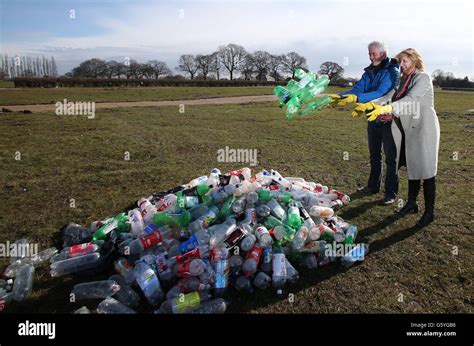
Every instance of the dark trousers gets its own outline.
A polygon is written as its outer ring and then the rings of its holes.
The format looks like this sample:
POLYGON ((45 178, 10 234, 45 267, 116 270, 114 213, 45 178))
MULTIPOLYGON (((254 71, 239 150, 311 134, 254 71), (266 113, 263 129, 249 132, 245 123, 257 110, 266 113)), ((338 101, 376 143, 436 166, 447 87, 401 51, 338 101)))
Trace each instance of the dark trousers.
MULTIPOLYGON (((433 178, 423 180, 423 190, 425 202, 425 212, 429 212, 433 213, 434 211, 436 190, 435 177, 431 177, 433 178)), ((421 180, 409 180, 408 195, 408 202, 415 203, 421 186, 421 180)))
POLYGON ((399 180, 396 160, 397 156, 396 146, 393 137, 391 129, 391 122, 387 122, 383 124, 375 122, 369 122, 367 130, 368 132, 368 141, 370 157, 370 164, 371 168, 370 175, 367 186, 374 192, 378 192, 380 188, 382 176, 382 145, 385 156, 386 169, 385 188, 385 192, 386 196, 395 198, 398 194, 399 180))

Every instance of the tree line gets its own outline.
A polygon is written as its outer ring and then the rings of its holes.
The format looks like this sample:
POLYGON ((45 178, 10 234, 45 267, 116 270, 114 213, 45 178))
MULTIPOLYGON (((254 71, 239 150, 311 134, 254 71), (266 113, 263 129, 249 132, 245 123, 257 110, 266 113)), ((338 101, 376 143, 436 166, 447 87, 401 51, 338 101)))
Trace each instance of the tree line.
POLYGON ((39 56, 35 57, 29 56, 16 56, 10 57, 7 55, 0 55, 0 79, 10 79, 20 77, 34 77, 38 78, 49 77, 57 77, 58 75, 57 65, 54 57, 48 58, 44 56, 39 56))

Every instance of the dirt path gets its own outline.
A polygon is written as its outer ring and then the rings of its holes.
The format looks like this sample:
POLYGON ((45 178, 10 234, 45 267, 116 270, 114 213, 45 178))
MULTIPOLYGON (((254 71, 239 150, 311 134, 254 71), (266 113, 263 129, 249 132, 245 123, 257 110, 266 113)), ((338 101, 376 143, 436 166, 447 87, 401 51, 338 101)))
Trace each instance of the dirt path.
MULTIPOLYGON (((219 98, 193 99, 187 100, 163 101, 150 101, 128 102, 103 102, 94 104, 96 109, 124 108, 137 107, 155 107, 166 106, 193 105, 222 104, 240 104, 256 102, 278 101, 277 97, 274 95, 258 95, 256 96, 221 97, 219 98)), ((7 112, 21 112, 25 111, 34 112, 45 112, 50 111, 54 112, 56 108, 55 104, 33 104, 31 105, 22 105, 0 106, 0 108, 7 112)))

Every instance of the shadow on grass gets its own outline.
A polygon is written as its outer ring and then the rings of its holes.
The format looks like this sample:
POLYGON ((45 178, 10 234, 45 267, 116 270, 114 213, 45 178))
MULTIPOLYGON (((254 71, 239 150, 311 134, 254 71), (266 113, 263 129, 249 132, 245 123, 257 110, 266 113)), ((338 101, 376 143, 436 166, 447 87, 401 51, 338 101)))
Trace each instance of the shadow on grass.
MULTIPOLYGON (((360 261, 347 269, 341 265, 337 264, 319 268, 315 270, 311 270, 304 268, 298 268, 300 275, 300 279, 296 284, 288 286, 288 291, 294 294, 303 290, 313 287, 326 280, 336 275, 344 273, 361 264, 360 261)), ((229 296, 230 305, 228 309, 230 313, 248 312, 254 309, 262 308, 268 305, 276 303, 282 300, 269 290, 255 292, 252 296, 240 296, 233 294, 229 296)), ((371 255, 391 246, 412 236, 417 233, 420 229, 415 226, 409 228, 400 230, 386 238, 369 243, 369 252, 366 260, 370 260, 371 255)), ((357 242, 367 242, 367 237, 385 228, 401 218, 399 214, 392 214, 374 225, 359 231, 360 237, 357 242)), ((367 204, 375 204, 380 202, 378 200, 373 202, 369 202, 359 207, 365 206, 367 204)))
POLYGON ((345 209, 337 215, 346 220, 349 220, 353 218, 357 217, 365 212, 369 209, 375 207, 375 206, 380 204, 380 200, 373 200, 375 201, 366 202, 359 205, 355 207, 353 207, 349 209, 345 209))

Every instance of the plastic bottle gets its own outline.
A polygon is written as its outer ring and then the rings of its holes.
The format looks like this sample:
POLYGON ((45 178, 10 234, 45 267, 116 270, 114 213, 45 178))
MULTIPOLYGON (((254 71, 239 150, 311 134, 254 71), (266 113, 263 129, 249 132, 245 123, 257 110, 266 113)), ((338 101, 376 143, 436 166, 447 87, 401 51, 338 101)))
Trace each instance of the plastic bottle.
POLYGON ((32 289, 35 269, 33 265, 26 265, 17 271, 15 280, 13 284, 12 292, 12 296, 13 300, 17 301, 21 301, 25 299, 30 293, 32 289))
POLYGON ((97 313, 102 314, 134 314, 137 312, 132 309, 126 306, 115 299, 110 297, 105 298, 101 303, 100 302, 97 308, 97 313))
POLYGON ((263 247, 265 247, 271 245, 273 242, 273 240, 268 230, 265 226, 261 225, 260 225, 256 227, 255 233, 260 245, 263 247))
POLYGON ((51 269, 50 273, 52 277, 57 277, 93 268, 97 266, 101 256, 99 253, 93 253, 82 256, 59 261, 52 263, 50 267, 51 269))
POLYGON ((103 244, 105 242, 100 240, 95 243, 91 242, 80 244, 65 248, 59 253, 50 258, 51 263, 67 259, 85 255, 86 254, 97 252, 103 244))
POLYGON ((236 290, 240 292, 253 293, 253 289, 252 284, 250 280, 247 276, 241 275, 243 276, 239 276, 235 282, 235 284, 234 286, 236 290))
POLYGON ((201 216, 197 219, 191 223, 189 225, 188 229, 193 233, 195 233, 199 231, 208 228, 217 218, 219 213, 219 209, 215 206, 212 206, 208 211, 207 213, 201 216))
POLYGON ((224 314, 227 308, 227 304, 224 299, 220 298, 218 298, 205 302, 195 309, 189 312, 192 314, 224 314))
POLYGON ((272 270, 272 266, 273 252, 272 246, 267 246, 262 248, 262 257, 261 270, 266 273, 270 274, 272 270))
POLYGON ((120 213, 104 225, 102 226, 93 234, 92 239, 94 241, 101 240, 105 240, 109 235, 114 230, 119 233, 128 232, 130 229, 130 224, 128 216, 124 213, 120 213))
POLYGON ((254 234, 248 234, 242 239, 239 245, 241 250, 245 252, 248 251, 254 246, 257 239, 254 234))
POLYGON ((298 272, 292 265, 288 260, 289 259, 285 258, 287 271, 287 282, 291 283, 295 283, 297 282, 299 278, 299 274, 298 272))
POLYGON ((237 275, 241 272, 244 259, 242 256, 238 255, 234 255, 229 258, 230 273, 231 271, 232 275, 237 275))
POLYGON ((262 290, 267 289, 272 283, 272 278, 264 272, 262 272, 264 271, 260 272, 256 275, 253 283, 255 287, 256 287, 262 290))
POLYGON ((122 288, 115 281, 111 280, 104 280, 100 281, 88 282, 77 284, 73 287, 71 294, 74 296, 75 300, 105 298, 113 295, 122 288))
POLYGON ((184 255, 184 254, 193 250, 200 246, 208 245, 211 238, 208 233, 204 230, 200 230, 193 234, 188 240, 184 241, 179 244, 172 247, 169 251, 169 256, 174 257, 180 255, 184 255))
POLYGON ((349 267, 355 263, 357 261, 363 261, 369 250, 369 248, 368 244, 364 243, 360 243, 353 247, 345 256, 341 258, 341 264, 345 267, 349 267))
POLYGON ((272 262, 272 268, 273 272, 272 277, 272 283, 277 292, 277 295, 281 296, 283 293, 283 289, 287 279, 287 275, 286 258, 285 254, 278 248, 274 250, 272 262))
POLYGON ((251 250, 247 252, 246 258, 242 266, 242 269, 244 273, 247 277, 252 275, 257 271, 258 265, 259 264, 262 253, 262 247, 260 246, 254 246, 251 250))
POLYGON ((275 199, 271 199, 267 204, 271 211, 272 216, 273 215, 282 221, 286 219, 286 215, 287 216, 285 211, 281 206, 275 199))
POLYGON ((196 277, 192 276, 192 277, 183 278, 178 281, 176 285, 171 288, 167 293, 166 298, 171 299, 177 297, 181 294, 189 293, 195 291, 205 291, 210 289, 212 287, 208 284, 204 284, 196 277))
POLYGON ((308 237, 309 233, 309 231, 307 227, 303 225, 299 229, 296 233, 293 239, 292 244, 292 248, 297 251, 299 251, 304 245, 308 237))
POLYGON ((135 275, 133 266, 130 263, 127 258, 119 258, 121 259, 117 259, 114 263, 114 267, 115 271, 123 277, 125 281, 129 284, 133 283, 135 280, 135 275))
POLYGON ((115 281, 121 288, 112 296, 116 299, 121 303, 131 308, 135 308, 139 306, 140 301, 140 297, 131 287, 129 283, 125 281, 125 280, 122 276, 115 274, 108 279, 115 281))
POLYGON ((150 267, 150 266, 142 261, 138 261, 135 266, 135 274, 136 280, 148 302, 152 305, 156 305, 163 299, 164 295, 158 278, 155 273, 150 267))
POLYGON ((315 205, 310 208, 309 213, 311 216, 315 216, 325 218, 329 218, 333 216, 334 214, 334 210, 331 208, 326 207, 322 206, 317 206, 315 205))
POLYGON ((208 301, 211 297, 211 295, 205 292, 197 291, 182 295, 178 297, 170 299, 164 302, 163 303, 160 308, 160 313, 171 313, 173 314, 188 313, 195 309, 199 307, 202 302, 208 301))
POLYGON ((145 224, 141 213, 137 207, 136 209, 130 210, 128 214, 129 219, 130 221, 131 229, 131 233, 136 236, 143 234, 143 231, 145 227, 145 224))
POLYGON ((154 219, 153 223, 159 226, 164 226, 164 225, 168 226, 172 228, 187 228, 191 220, 191 215, 188 210, 183 209, 179 209, 181 210, 176 210, 172 212, 158 212, 154 215, 154 219))
POLYGON ((180 263, 178 263, 175 267, 175 272, 176 276, 181 277, 198 276, 202 274, 204 272, 206 265, 201 259, 189 259, 184 262, 180 263))
POLYGON ((163 236, 160 231, 157 230, 150 234, 144 235, 139 236, 138 238, 134 240, 128 245, 130 255, 131 254, 137 254, 147 249, 155 246, 162 242, 163 238, 163 236))
POLYGON ((302 223, 298 206, 294 202, 289 205, 286 223, 291 227, 296 229, 300 227, 302 223))

